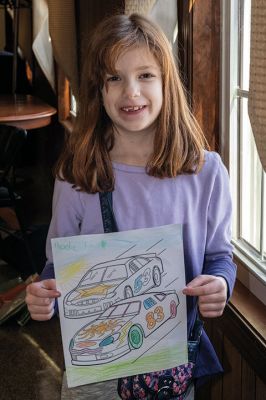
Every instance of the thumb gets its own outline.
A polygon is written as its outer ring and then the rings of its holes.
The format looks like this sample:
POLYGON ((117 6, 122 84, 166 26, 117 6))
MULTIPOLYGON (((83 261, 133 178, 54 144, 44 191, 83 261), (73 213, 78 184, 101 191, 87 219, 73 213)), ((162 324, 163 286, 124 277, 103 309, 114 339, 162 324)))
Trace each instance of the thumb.
POLYGON ((56 287, 56 280, 54 279, 49 279, 41 281, 39 283, 42 288, 49 290, 54 290, 58 289, 56 287))
POLYGON ((61 293, 57 290, 56 286, 56 282, 55 279, 46 279, 48 280, 38 281, 40 282, 35 282, 27 286, 27 293, 28 293, 34 296, 46 298, 48 297, 51 298, 56 298, 61 296, 61 293))
POLYGON ((41 281, 40 284, 41 284, 41 288, 45 289, 49 291, 49 297, 52 296, 56 298, 61 296, 61 294, 57 289, 56 284, 56 280, 54 279, 46 279, 48 280, 41 281))
POLYGON ((211 275, 198 275, 198 276, 193 279, 193 280, 189 282, 183 290, 183 294, 190 295, 194 295, 194 289, 205 285, 209 283, 215 279, 215 277, 211 275))

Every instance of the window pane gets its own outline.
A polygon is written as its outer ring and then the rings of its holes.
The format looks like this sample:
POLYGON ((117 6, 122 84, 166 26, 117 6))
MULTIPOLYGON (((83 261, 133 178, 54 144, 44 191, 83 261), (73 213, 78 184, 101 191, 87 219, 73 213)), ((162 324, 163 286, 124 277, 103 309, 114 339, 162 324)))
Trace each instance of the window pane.
POLYGON ((261 217, 261 192, 262 188, 261 184, 262 168, 257 152, 251 128, 247 110, 247 99, 242 97, 240 108, 241 106, 240 122, 241 130, 240 169, 241 173, 240 182, 241 219, 240 236, 260 252, 261 217))

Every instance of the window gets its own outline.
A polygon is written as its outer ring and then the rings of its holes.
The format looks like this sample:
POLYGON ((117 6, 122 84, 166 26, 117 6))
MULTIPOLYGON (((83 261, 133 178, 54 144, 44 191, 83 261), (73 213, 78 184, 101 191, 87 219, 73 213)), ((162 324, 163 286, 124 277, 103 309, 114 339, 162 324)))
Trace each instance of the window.
POLYGON ((232 229, 235 254, 249 269, 253 275, 255 274, 261 282, 266 283, 266 179, 258 155, 252 132, 248 114, 250 44, 251 4, 251 0, 233 0, 221 2, 222 8, 222 74, 221 83, 222 90, 221 113, 222 151, 224 158, 228 165, 231 183, 231 188, 233 203, 233 224, 232 229))

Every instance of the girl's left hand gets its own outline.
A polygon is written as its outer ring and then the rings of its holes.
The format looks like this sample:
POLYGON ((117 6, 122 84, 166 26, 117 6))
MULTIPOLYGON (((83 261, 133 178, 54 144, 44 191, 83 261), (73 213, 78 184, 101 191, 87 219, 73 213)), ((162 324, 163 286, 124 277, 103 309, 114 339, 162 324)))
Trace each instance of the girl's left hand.
POLYGON ((198 305, 200 313, 203 317, 212 318, 221 316, 225 307, 227 298, 227 285, 226 281, 223 277, 219 277, 211 275, 199 275, 190 282, 187 285, 183 290, 183 294, 190 296, 198 296, 198 305))

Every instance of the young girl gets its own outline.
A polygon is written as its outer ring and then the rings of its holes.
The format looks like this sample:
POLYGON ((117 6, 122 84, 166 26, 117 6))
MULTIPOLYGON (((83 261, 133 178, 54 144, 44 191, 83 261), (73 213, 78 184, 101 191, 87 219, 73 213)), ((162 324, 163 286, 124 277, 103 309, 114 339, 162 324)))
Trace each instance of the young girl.
MULTIPOLYGON (((28 286, 26 301, 32 318, 38 320, 49 320, 54 314, 55 300, 60 294, 56 289, 50 239, 56 237, 101 233, 103 229, 98 192, 112 191, 115 217, 120 231, 178 223, 183 225, 184 254, 187 284, 183 291, 187 298, 188 334, 194 324, 198 310, 203 317, 217 317, 222 314, 227 300, 231 295, 235 279, 235 266, 232 261, 232 248, 230 242, 230 226, 231 206, 227 172, 218 154, 204 150, 206 145, 203 134, 189 110, 181 83, 168 41, 158 26, 142 16, 135 14, 129 16, 116 15, 102 22, 91 38, 83 71, 79 106, 76 126, 67 143, 57 167, 53 203, 53 214, 47 241, 47 262, 40 281, 28 286)), ((196 379, 222 370, 212 346, 203 331, 195 373, 196 379)))

